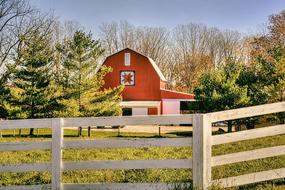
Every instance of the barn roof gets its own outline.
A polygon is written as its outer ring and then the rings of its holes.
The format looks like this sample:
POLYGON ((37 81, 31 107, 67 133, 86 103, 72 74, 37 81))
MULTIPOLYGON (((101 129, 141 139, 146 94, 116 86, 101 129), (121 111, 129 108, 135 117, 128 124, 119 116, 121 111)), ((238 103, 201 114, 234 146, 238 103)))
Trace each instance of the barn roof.
POLYGON ((127 50, 129 50, 138 54, 148 59, 148 60, 151 64, 156 72, 160 78, 160 80, 165 82, 167 81, 166 79, 157 65, 153 59, 134 50, 129 48, 125 48, 115 53, 108 56, 107 56, 105 60, 110 57, 122 52, 122 51, 127 50))

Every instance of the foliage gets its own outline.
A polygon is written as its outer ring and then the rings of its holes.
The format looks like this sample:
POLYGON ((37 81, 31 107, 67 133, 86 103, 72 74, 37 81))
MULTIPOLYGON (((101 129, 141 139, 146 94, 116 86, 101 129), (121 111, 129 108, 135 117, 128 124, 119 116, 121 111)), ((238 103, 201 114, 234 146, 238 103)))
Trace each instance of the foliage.
POLYGON ((200 84, 195 90, 195 94, 196 100, 200 102, 200 110, 204 112, 210 112, 231 109, 244 106, 248 104, 249 99, 247 95, 247 89, 236 84, 243 69, 243 66, 240 64, 232 62, 218 69, 207 72, 202 74, 200 78, 199 77, 200 84))
MULTIPOLYGON (((198 110, 204 112, 208 112, 225 110, 238 108, 248 106, 252 106, 269 103, 271 102, 282 101, 284 94, 284 80, 285 76, 283 59, 279 59, 277 62, 273 63, 260 58, 255 62, 257 63, 248 66, 241 64, 231 62, 221 67, 203 74, 201 76, 199 80, 199 85, 195 90, 196 99, 198 100, 198 110)), ((235 124, 240 125, 244 124, 249 129, 254 128, 260 118, 257 117, 253 117, 235 121, 235 124)), ((284 124, 284 113, 277 114, 280 122, 284 124)), ((232 122, 229 121, 229 132, 232 122)))
MULTIPOLYGON (((49 70, 52 60, 51 61, 52 53, 50 43, 50 37, 46 35, 36 31, 33 35, 28 38, 23 37, 22 47, 21 47, 19 52, 19 56, 16 61, 17 62, 17 66, 12 74, 11 83, 9 86, 11 97, 9 101, 9 110, 11 117, 16 118, 35 118, 52 117, 55 115, 55 111, 59 109, 60 105, 57 100, 58 96, 56 89, 56 87, 51 78, 51 73, 49 70)), ((30 133, 32 136, 33 128, 30 133)))
MULTIPOLYGON (((283 11, 279 14, 273 15, 270 18, 270 23, 268 27, 268 34, 255 38, 252 44, 251 54, 252 56, 252 64, 248 65, 244 64, 237 64, 230 62, 220 68, 202 74, 199 80, 199 86, 195 90, 196 99, 198 100, 198 108, 200 111, 207 112, 225 110, 247 106, 251 106, 281 101, 284 101, 285 95, 285 47, 284 42, 285 30, 284 32, 285 11, 283 11)), ((249 128, 254 128, 259 118, 249 118, 237 121, 238 124, 245 124, 249 128)), ((285 113, 278 113, 276 116, 280 123, 285 123, 285 113)))
MULTIPOLYGON (((226 65, 222 66, 218 69, 212 70, 208 72, 202 74, 199 80, 199 86, 195 88, 194 93, 195 91, 195 97, 199 107, 199 111, 204 112, 209 112, 225 110, 237 108, 247 106, 250 100, 247 93, 247 87, 239 86, 237 83, 242 72, 246 68, 242 64, 231 62, 226 65)), ((228 123, 228 131, 230 132, 232 129, 232 123, 230 120, 228 123)))
MULTIPOLYGON (((285 44, 284 46, 285 38, 285 29, 284 31, 285 23, 285 12, 284 10, 277 14, 270 15, 268 27, 268 33, 264 35, 257 37, 253 42, 253 47, 252 52, 253 58, 256 60, 255 65, 262 65, 266 66, 263 70, 264 79, 263 81, 265 90, 268 95, 267 98, 267 102, 273 102, 284 101, 285 95, 285 44)), ((276 115, 280 123, 285 123, 285 113, 278 113, 276 115)))
POLYGON ((9 93, 10 95, 10 91, 9 89, 6 85, 8 80, 8 77, 10 73, 9 71, 5 71, 5 73, 1 76, 0 81, 0 118, 5 118, 9 117, 9 111, 8 113, 7 103, 6 103, 9 98, 10 98, 9 93))
POLYGON ((63 91, 65 98, 62 102, 66 107, 66 110, 60 113, 61 116, 100 116, 121 115, 121 109, 119 106, 119 102, 121 98, 120 94, 122 90, 122 87, 118 87, 113 89, 103 90, 101 88, 104 83, 104 76, 111 71, 111 68, 105 66, 101 66, 98 61, 104 51, 101 47, 100 42, 93 40, 91 34, 87 34, 81 31, 77 31, 71 40, 67 40, 65 43, 57 45, 57 49, 61 54, 63 58, 62 63, 62 73, 60 81, 63 87, 63 91))

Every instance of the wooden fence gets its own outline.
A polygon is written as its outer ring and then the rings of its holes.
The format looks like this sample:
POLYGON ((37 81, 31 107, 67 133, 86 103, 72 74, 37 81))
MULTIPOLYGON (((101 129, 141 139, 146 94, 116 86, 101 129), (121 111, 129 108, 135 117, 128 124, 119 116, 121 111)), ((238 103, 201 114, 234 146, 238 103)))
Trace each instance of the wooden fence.
POLYGON ((86 170, 109 169, 137 169, 160 168, 181 168, 192 169, 193 177, 193 186, 202 189, 206 189, 212 184, 220 184, 226 187, 236 186, 280 178, 285 178, 285 168, 272 170, 215 180, 211 180, 211 167, 216 166, 269 157, 277 156, 285 154, 285 146, 279 146, 229 154, 212 157, 211 153, 212 145, 215 145, 275 135, 285 134, 285 125, 281 125, 238 132, 212 136, 212 123, 215 122, 249 117, 280 112, 285 112, 285 102, 277 103, 212 113, 204 114, 165 116, 151 116, 117 117, 76 118, 33 119, 0 121, 0 130, 7 129, 32 128, 52 128, 52 141, 24 142, 4 142, 0 143, 0 151, 35 150, 51 150, 52 154, 51 162, 47 163, 17 164, 4 164, 0 165, 0 172, 50 171, 52 175, 52 183, 43 185, 11 186, 0 186, 0 189, 48 189, 57 190, 62 189, 66 190, 95 189, 170 189, 178 184, 156 183, 138 183, 134 184, 130 183, 94 184, 61 184, 61 172, 69 170, 86 170), (193 138, 163 138, 145 139, 145 138, 133 139, 76 140, 63 140, 63 131, 64 127, 119 125, 140 125, 173 124, 186 124, 193 124, 193 138), (96 161, 66 162, 62 161, 62 149, 77 148, 123 148, 160 147, 193 147, 193 159, 167 160, 130 160, 108 161, 96 161))

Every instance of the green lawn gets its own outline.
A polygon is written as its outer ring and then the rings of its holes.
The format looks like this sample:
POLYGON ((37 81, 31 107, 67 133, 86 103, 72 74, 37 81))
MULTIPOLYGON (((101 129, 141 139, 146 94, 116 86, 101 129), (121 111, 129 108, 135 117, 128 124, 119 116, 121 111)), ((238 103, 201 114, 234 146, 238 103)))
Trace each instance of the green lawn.
MULTIPOLYGON (((181 169, 146 169, 144 170, 108 170, 86 171, 69 171, 63 173, 63 183, 85 183, 108 182, 191 182, 191 170, 181 169)), ((71 149, 63 151, 63 160, 66 161, 117 160, 150 159, 180 159, 191 158, 192 152, 190 147, 173 148, 169 147, 159 148, 118 148, 114 149, 110 148, 106 149, 71 149)), ((285 167, 285 155, 276 157, 220 166, 213 168, 212 173, 213 179, 245 174, 255 172, 285 167)), ((213 155, 219 155, 279 145, 285 145, 285 135, 256 139, 221 145, 213 146, 213 155)), ((0 152, 0 164, 7 164, 41 162, 45 162, 50 161, 50 151, 12 151, 8 152, 0 152)), ((24 173, 0 173, 0 185, 6 185, 35 184, 50 183, 50 176, 49 172, 28 172, 24 173)), ((40 129, 40 136, 30 137, 27 136, 28 130, 22 131, 23 137, 13 137, 13 131, 3 131, 3 137, 0 141, 23 141, 46 140, 50 140, 50 130, 46 129, 40 129)), ((99 131, 92 131, 92 138, 121 138, 144 137, 152 138, 157 136, 157 134, 143 133, 121 133, 122 137, 117 137, 117 132, 99 131)), ((285 189, 285 179, 245 186, 232 189, 285 189)), ((64 130, 65 138, 72 139, 78 139, 76 130, 64 130)), ((191 135, 191 133, 182 133, 162 134, 162 137, 183 137, 191 135)), ((88 139, 86 131, 83 132, 84 137, 80 137, 80 139, 88 139)))

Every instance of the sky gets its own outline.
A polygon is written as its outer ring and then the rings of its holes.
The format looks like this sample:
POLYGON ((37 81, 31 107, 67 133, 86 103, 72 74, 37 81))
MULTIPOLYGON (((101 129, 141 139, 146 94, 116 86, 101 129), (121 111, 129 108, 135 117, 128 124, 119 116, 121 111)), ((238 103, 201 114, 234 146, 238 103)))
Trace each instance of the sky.
POLYGON ((165 27, 171 30, 176 26, 180 24, 195 23, 201 23, 222 29, 226 29, 237 30, 242 33, 247 34, 252 34, 261 30, 263 25, 268 21, 268 16, 274 13, 278 13, 285 8, 285 0, 30 0, 32 5, 45 12, 53 11, 58 18, 62 21, 69 20, 74 20, 79 22, 87 31, 98 32, 98 26, 103 22, 122 21, 126 20, 132 24, 140 26, 158 26, 165 27))

